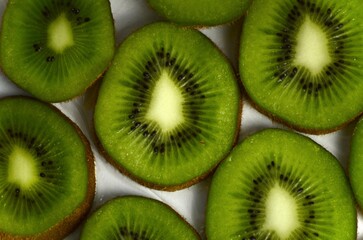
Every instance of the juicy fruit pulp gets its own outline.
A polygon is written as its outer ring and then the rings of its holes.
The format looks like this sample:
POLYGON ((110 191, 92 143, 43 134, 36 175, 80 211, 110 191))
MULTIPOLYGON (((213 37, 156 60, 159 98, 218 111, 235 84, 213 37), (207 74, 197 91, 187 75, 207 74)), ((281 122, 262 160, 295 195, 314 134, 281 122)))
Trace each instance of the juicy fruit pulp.
POLYGON ((345 174, 337 159, 316 143, 305 137, 288 131, 273 129, 268 129, 246 138, 241 144, 237 146, 218 168, 212 180, 207 204, 206 231, 208 239, 296 239, 355 239, 357 223, 354 200, 345 174))
POLYGON ((84 92, 104 71, 109 65, 115 51, 114 27, 109 0, 95 0, 90 5, 87 1, 79 0, 72 1, 64 0, 41 0, 37 1, 29 0, 9 0, 3 18, 2 30, 0 40, 0 55, 1 67, 7 76, 20 87, 42 100, 52 102, 59 102, 73 98, 84 92))
POLYGON ((165 17, 169 20, 182 25, 207 26, 219 25, 236 20, 243 15, 250 3, 250 0, 231 0, 227 1, 221 0, 201 0, 197 1, 191 0, 175 0, 171 1, 167 0, 148 0, 148 2, 157 12, 165 17))
POLYGON ((0 100, 0 239, 13 239, 17 237, 36 237, 47 239, 60 239, 70 233, 85 215, 91 206, 95 188, 93 157, 88 143, 78 129, 60 112, 54 108, 33 99, 20 97, 13 97, 0 100))
POLYGON ((113 63, 104 78, 96 105, 94 119, 95 129, 101 145, 111 162, 122 171, 145 185, 155 188, 173 190, 193 184, 204 175, 208 174, 231 149, 238 133, 241 107, 239 87, 232 68, 225 58, 205 36, 195 30, 185 29, 166 23, 157 23, 145 27, 132 35, 120 46, 113 63))
POLYGON ((172 209, 168 206, 158 201, 142 197, 132 196, 127 196, 114 199, 101 206, 87 221, 82 230, 81 240, 102 240, 117 239, 121 240, 126 239, 148 240, 167 239, 190 240, 198 240, 200 238, 193 228, 187 223, 172 209))
POLYGON ((283 1, 271 0, 267 1, 257 0, 252 3, 245 21, 241 37, 240 58, 240 71, 242 81, 249 96, 259 109, 274 118, 280 120, 288 125, 300 130, 313 133, 329 132, 335 130, 356 117, 363 109, 363 102, 359 101, 363 88, 363 32, 363 18, 361 12, 361 2, 357 0, 343 1, 327 1, 321 0, 313 1, 305 0, 283 1))
POLYGON ((362 184, 363 174, 362 176, 363 170, 363 153, 362 149, 363 139, 363 122, 362 117, 358 122, 355 128, 352 139, 351 146, 350 157, 349 161, 348 169, 350 180, 351 185, 357 202, 361 210, 363 206, 363 193, 362 184))

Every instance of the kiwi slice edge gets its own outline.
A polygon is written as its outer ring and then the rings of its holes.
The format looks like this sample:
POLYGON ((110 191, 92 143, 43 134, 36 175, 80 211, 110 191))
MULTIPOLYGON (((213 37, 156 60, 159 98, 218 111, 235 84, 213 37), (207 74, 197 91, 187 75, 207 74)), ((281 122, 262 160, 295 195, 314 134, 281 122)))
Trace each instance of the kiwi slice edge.
POLYGON ((69 1, 65 0, 45 1, 41 2, 9 0, 6 6, 2 21, 2 31, 0 35, 0 55, 1 69, 10 81, 37 98, 47 102, 60 102, 73 99, 82 94, 91 86, 102 77, 111 63, 115 48, 115 31, 110 4, 108 0, 98 0, 94 4, 87 6, 81 1, 69 1), (63 17, 70 26, 60 24, 55 28, 61 32, 70 27, 73 34, 73 45, 66 47, 60 52, 50 46, 51 39, 50 26, 63 17), (29 37, 17 37, 21 35, 29 35, 29 37), (90 39, 89 34, 95 37, 90 39), (30 10, 35 14, 29 14, 30 10))
MULTIPOLYGON (((199 234, 181 215, 168 205, 158 200, 142 196, 130 195, 116 197, 99 206, 90 216, 86 221, 81 231, 81 240, 92 239, 104 239, 105 235, 109 237, 110 235, 115 236, 127 237, 128 236, 133 237, 136 239, 148 239, 148 234, 155 236, 161 237, 160 235, 165 227, 169 228, 171 223, 173 227, 171 232, 179 237, 188 237, 184 240, 201 239, 199 234), (138 219, 147 226, 138 226, 138 219), (157 230, 154 229, 156 224, 159 225, 157 230), (103 221, 106 217, 108 221, 103 221), (141 227, 146 227, 146 229, 142 229, 141 227), (107 232, 99 233, 102 231, 106 231, 107 232), (158 216, 150 216, 154 214, 158 216)), ((166 238, 163 235, 162 239, 166 238)))
MULTIPOLYGON (((158 183, 153 181, 147 180, 141 177, 137 174, 132 172, 128 169, 123 166, 119 163, 115 159, 106 149, 104 144, 101 140, 102 137, 97 129, 97 118, 103 118, 107 115, 103 111, 102 114, 100 109, 97 114, 97 106, 100 101, 100 97, 98 97, 95 114, 93 117, 94 125, 94 132, 96 136, 96 142, 98 147, 100 151, 107 160, 115 167, 121 172, 129 177, 135 181, 147 187, 159 190, 170 191, 174 191, 182 189, 190 186, 200 181, 208 176, 215 169, 219 162, 216 162, 205 171, 204 171, 197 176, 188 179, 187 181, 174 183, 158 183)), ((131 44, 131 39, 137 39, 138 43, 137 47, 134 46, 128 49, 140 49, 140 39, 143 34, 147 35, 154 36, 151 29, 155 29, 159 28, 164 29, 172 29, 171 31, 181 35, 182 36, 181 32, 185 31, 187 36, 195 34, 193 29, 186 28, 182 28, 172 23, 158 22, 160 23, 154 23, 144 27, 136 31, 127 38, 124 43, 121 44, 120 48, 122 48, 125 43, 129 45, 131 44)), ((235 117, 231 118, 235 122, 234 126, 233 137, 230 137, 231 144, 234 145, 238 142, 237 141, 241 124, 241 118, 243 103, 241 96, 240 87, 241 83, 238 81, 236 81, 229 94, 230 97, 237 100, 232 104, 236 112, 235 117)), ((231 78, 237 79, 236 73, 230 65, 229 67, 230 62, 222 52, 212 43, 206 37, 200 33, 198 33, 198 38, 201 38, 203 41, 208 40, 207 51, 212 51, 218 53, 218 59, 222 59, 227 62, 222 64, 224 66, 228 66, 227 69, 222 70, 227 72, 227 78, 233 77, 231 78), (213 45, 213 49, 208 46, 213 45)), ((156 51, 158 51, 157 54, 159 54, 160 48, 157 41, 151 42, 143 45, 157 46, 156 51)), ((100 96, 100 92, 102 91, 102 86, 106 85, 107 77, 107 73, 102 83, 100 90, 99 88, 98 96, 100 96)), ((111 89, 116 88, 116 85, 114 83, 110 88, 111 84, 107 84, 107 89, 111 89)), ((116 78, 114 73, 110 74, 112 71, 112 65, 108 74, 116 78)), ((224 156, 221 156, 220 159, 221 160, 227 155, 229 151, 224 153, 224 156)), ((132 51, 132 53, 127 53, 135 56, 137 51, 132 51)), ((118 59, 117 55, 121 50, 117 50, 115 59, 118 59)), ((229 102, 226 109, 230 108, 231 103, 229 102)), ((165 48, 169 47, 170 43, 167 43, 165 48)), ((139 62, 138 65, 142 64, 143 60, 139 62)), ((223 104, 217 107, 223 108, 223 104)), ((146 50, 150 53, 150 48, 146 50)), ((166 56, 170 53, 164 53, 166 56)), ((119 63, 117 67, 121 68, 119 63)), ((126 118, 130 117, 131 115, 126 116, 126 118)), ((114 124, 114 123, 107 125, 110 126, 114 124)), ((228 85, 229 83, 230 79, 228 79, 228 85)), ((108 97, 110 94, 110 90, 109 91, 108 97)), ((165 36, 165 33, 161 34, 165 36)), ((227 112, 224 109, 223 112, 227 112)), ((222 123, 219 125, 223 125, 222 123)), ((128 128, 131 126, 127 126, 128 128)))
POLYGON ((190 1, 190 3, 186 3, 189 1, 173 1, 173 2, 161 0, 147 0, 149 6, 160 15, 172 22, 182 26, 198 28, 211 27, 234 22, 241 18, 245 13, 251 1, 249 0, 235 1, 233 4, 232 1, 227 3, 222 1, 218 3, 209 1, 201 2, 190 1), (225 12, 221 13, 222 5, 225 12), (214 11, 218 9, 218 14, 214 11), (201 10, 200 9, 207 8, 208 10, 205 9, 201 10), (190 11, 190 13, 184 13, 190 11), (204 4, 208 4, 207 6, 204 4))
POLYGON ((52 239, 62 239, 68 235, 77 228, 80 222, 85 219, 92 206, 95 194, 96 179, 95 172, 95 160, 89 141, 77 124, 75 123, 64 114, 56 107, 51 104, 43 102, 32 97, 24 96, 8 96, 0 99, 0 101, 26 101, 29 105, 33 101, 34 103, 44 105, 41 107, 47 107, 56 114, 67 124, 74 130, 79 137, 85 149, 85 157, 87 168, 87 191, 83 200, 71 213, 49 228, 45 231, 30 235, 21 235, 5 232, 0 232, 0 238, 5 240, 18 239, 45 239, 43 240, 52 239))
POLYGON ((277 1, 270 1, 267 5, 272 7, 268 9, 264 1, 256 1, 252 4, 243 27, 241 38, 239 67, 244 88, 252 105, 260 112, 276 121, 299 131, 312 134, 323 134, 332 132, 342 128, 354 120, 363 111, 355 99, 359 98, 359 89, 361 85, 358 78, 362 76, 361 66, 362 49, 357 46, 357 41, 361 41, 363 33, 360 29, 355 29, 353 25, 361 26, 363 22, 361 18, 354 9, 360 9, 359 1, 351 1, 349 5, 345 5, 338 1, 327 2, 323 1, 296 0, 285 4, 277 1), (306 24, 303 17, 309 17, 320 30, 324 33, 329 41, 327 47, 332 61, 324 67, 319 74, 310 78, 307 67, 295 63, 297 39, 296 35, 300 34, 302 24, 306 24), (313 109, 319 109, 309 116, 305 113, 313 109), (267 99, 267 95, 274 95, 270 92, 278 95, 267 99), (259 14, 270 20, 258 18, 259 14), (254 88, 252 82, 258 82, 254 88), (348 90, 352 86, 352 91, 352 95, 348 90), (261 49, 250 55, 257 48, 261 49), (281 53, 289 52, 286 56, 281 53), (333 99, 329 104, 328 99, 333 99), (252 33, 251 28, 256 29, 252 33), (259 38, 258 42, 253 40, 259 38), (252 72, 255 66, 255 73, 252 72), (340 105, 340 101, 345 103, 340 105), (260 91, 256 86, 259 85, 260 91))
MULTIPOLYGON (((279 237, 274 233, 266 228, 266 202, 276 184, 293 198, 297 207, 297 217, 300 222, 298 227, 293 229, 290 236, 285 235, 282 239, 329 239, 352 239, 356 239, 357 229, 357 214, 354 202, 354 198, 349 185, 347 177, 341 165, 333 155, 309 138, 286 130, 278 129, 265 129, 248 137, 232 151, 230 156, 221 163, 213 177, 208 196, 206 215, 206 228, 207 238, 212 240, 217 239, 264 239, 268 236, 279 237), (306 174, 302 174, 306 169, 313 170, 315 178, 319 178, 318 183, 310 179, 311 187, 303 182, 310 177, 306 174), (284 159, 283 152, 292 145, 296 153, 285 157, 286 163, 290 161, 290 167, 283 163, 284 159), (317 160, 313 167, 303 166, 314 160, 317 160), (294 174, 299 173, 304 179, 296 180, 294 174), (263 172, 273 170, 277 172, 270 175, 263 172), (268 176, 275 176, 274 182, 270 182, 268 176), (292 168, 297 165, 301 166, 301 171, 292 168), (269 195, 262 193, 266 189, 270 190, 269 195), (271 146, 271 142, 276 141, 275 145, 271 146), (315 227, 324 231, 314 230, 315 227), (323 172, 328 174, 323 178, 323 172), (324 197, 317 196, 324 193, 324 197), (322 207, 324 200, 326 206, 322 207), (264 144, 266 150, 262 150, 264 144), (263 228, 263 232, 258 232, 263 228), (261 186, 261 190, 257 189, 261 186), (264 201, 265 205, 261 205, 264 201)), ((285 216, 282 210, 279 216, 285 216)), ((285 222, 283 218, 276 222, 285 222)))

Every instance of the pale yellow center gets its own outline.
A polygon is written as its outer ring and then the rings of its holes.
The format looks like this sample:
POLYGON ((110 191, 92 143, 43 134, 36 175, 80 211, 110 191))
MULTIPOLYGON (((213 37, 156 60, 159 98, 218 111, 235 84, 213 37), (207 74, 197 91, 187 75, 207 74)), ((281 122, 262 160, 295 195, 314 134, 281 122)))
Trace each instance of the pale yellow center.
POLYGON ((298 32, 297 37, 297 42, 295 60, 295 64, 306 67, 313 75, 320 73, 323 68, 331 62, 331 58, 329 53, 328 44, 328 40, 326 35, 318 25, 311 21, 310 17, 308 15, 304 22, 301 26, 298 32))
POLYGON ((74 45, 73 33, 71 24, 64 13, 62 13, 49 25, 48 30, 48 46, 57 53, 62 53, 65 49, 74 45))
POLYGON ((174 129, 178 125, 184 122, 183 111, 183 97, 181 92, 170 77, 168 73, 164 71, 161 75, 156 84, 153 91, 151 100, 149 108, 146 114, 146 118, 150 120, 155 121, 161 128, 163 132, 167 132, 174 129))
POLYGON ((299 227, 299 225, 296 201, 286 190, 282 188, 276 183, 273 187, 268 194, 266 204, 266 218, 263 227, 266 230, 273 231, 282 239, 287 239, 292 232, 299 227))
POLYGON ((20 147, 15 146, 12 151, 9 157, 8 174, 8 181, 19 185, 22 187, 28 187, 35 183, 38 179, 36 171, 35 160, 30 152, 20 147))

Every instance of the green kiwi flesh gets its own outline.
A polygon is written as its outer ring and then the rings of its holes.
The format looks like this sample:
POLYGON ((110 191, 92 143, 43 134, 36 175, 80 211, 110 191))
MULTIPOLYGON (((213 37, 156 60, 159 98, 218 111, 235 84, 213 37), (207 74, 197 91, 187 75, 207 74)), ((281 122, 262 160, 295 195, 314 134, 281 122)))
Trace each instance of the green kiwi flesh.
POLYGON ((73 98, 83 93, 106 69, 109 65, 114 53, 115 47, 114 25, 109 0, 94 0, 91 4, 84 0, 9 0, 3 16, 2 30, 0 38, 0 61, 1 67, 10 80, 39 99, 50 102, 59 102, 73 98))
POLYGON ((231 0, 227 1, 221 0, 201 0, 197 1, 193 0, 175 0, 171 1, 167 0, 148 0, 148 2, 153 9, 167 19, 178 24, 188 26, 212 26, 224 24, 238 19, 244 14, 251 1, 249 0, 231 0))
POLYGON ((209 173, 228 153, 232 149, 238 134, 240 124, 241 104, 240 89, 233 70, 226 58, 213 44, 210 40, 198 31, 193 29, 184 29, 168 23, 154 23, 143 28, 129 36, 118 49, 114 60, 103 80, 95 108, 94 121, 95 130, 102 150, 109 161, 121 171, 140 183, 152 188, 167 190, 175 190, 192 185, 209 173))
POLYGON ((75 229, 75 228, 86 215, 90 208, 93 200, 95 188, 95 172, 93 155, 88 142, 77 126, 54 107, 34 99, 22 97, 9 97, 0 100, 0 239, 62 239, 75 229))
POLYGON ((290 240, 316 239, 343 240, 356 239, 357 217, 354 200, 348 181, 343 169, 337 159, 319 145, 306 137, 289 131, 273 129, 267 129, 250 136, 234 149, 230 155, 220 164, 213 177, 209 191, 206 214, 206 235, 209 240, 232 239, 250 240, 263 239, 290 240))
POLYGON ((244 22, 241 38, 240 53, 240 74, 245 89, 253 103, 260 110, 273 118, 301 131, 317 134, 329 132, 336 130, 355 118, 363 111, 363 101, 360 100, 363 90, 363 25, 362 4, 360 0, 341 1, 337 0, 257 0, 252 3, 244 22))
POLYGON ((363 143, 363 122, 362 117, 358 122, 355 128, 352 139, 351 144, 350 156, 348 168, 349 175, 351 186, 355 196, 355 198, 360 208, 363 209, 363 192, 362 188, 363 170, 363 153, 362 149, 363 143))
POLYGON ((156 200, 138 196, 127 196, 115 198, 106 203, 93 213, 87 220, 82 230, 81 236, 80 240, 151 240, 164 239, 187 240, 197 240, 201 239, 194 229, 179 215, 171 208, 165 204, 156 200))

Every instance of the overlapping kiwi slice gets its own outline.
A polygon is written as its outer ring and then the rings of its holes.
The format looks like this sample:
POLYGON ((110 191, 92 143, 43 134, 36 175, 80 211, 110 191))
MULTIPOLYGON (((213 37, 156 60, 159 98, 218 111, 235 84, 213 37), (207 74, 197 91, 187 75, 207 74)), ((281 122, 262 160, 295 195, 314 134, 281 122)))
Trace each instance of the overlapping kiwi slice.
POLYGON ((361 113, 363 109, 362 95, 363 91, 363 27, 362 4, 360 0, 341 1, 337 0, 257 0, 252 3, 244 23, 241 40, 240 53, 240 73, 245 89, 257 108, 271 116, 299 130, 312 133, 324 133, 338 129, 361 113))
POLYGON ((352 139, 350 153, 350 158, 348 170, 350 179, 351 186, 360 209, 363 209, 363 191, 362 187, 363 171, 363 148, 362 150, 363 142, 363 122, 362 117, 358 122, 355 128, 352 139))
POLYGON ((119 197, 109 201, 92 214, 83 227, 80 240, 83 240, 152 240, 165 239, 182 240, 196 240, 201 239, 196 231, 177 213, 171 208, 165 204, 156 200, 138 196, 127 196, 123 197, 119 197))
POLYGON ((197 0, 199 1, 191 0, 148 0, 148 2, 153 9, 169 20, 182 25, 191 26, 196 26, 200 27, 205 26, 212 26, 219 25, 237 20, 239 18, 244 14, 251 1, 252 0, 230 0, 226 1, 222 0, 197 0))
POLYGON ((183 29, 168 23, 154 23, 143 28, 129 36, 117 51, 114 61, 106 75, 101 86, 95 109, 94 120, 95 129, 102 150, 110 162, 120 170, 139 182, 151 188, 167 190, 175 190, 189 186, 205 177, 228 153, 234 144, 239 131, 241 108, 240 90, 233 69, 224 56, 213 44, 210 40, 198 31, 191 29, 183 29))
POLYGON ((0 99, 0 239, 62 239, 69 234, 86 215, 90 208, 94 197, 95 186, 94 159, 88 141, 77 127, 56 108, 33 99, 22 97, 12 97, 0 99))
POLYGON ((206 230, 207 238, 211 240, 230 239, 251 240, 264 239, 287 240, 311 239, 348 240, 356 239, 357 218, 354 200, 345 173, 337 159, 323 148, 308 138, 286 130, 268 129, 257 133, 247 138, 239 145, 233 151, 217 169, 212 181, 208 198, 206 218, 206 230))
POLYGON ((113 20, 111 13, 109 0, 93 0, 91 5, 89 1, 83 0, 9 0, 3 17, 2 30, 0 40, 0 61, 1 67, 7 76, 20 87, 42 100, 52 102, 58 102, 70 99, 79 95, 99 77, 109 65, 114 53, 115 45, 113 20))

